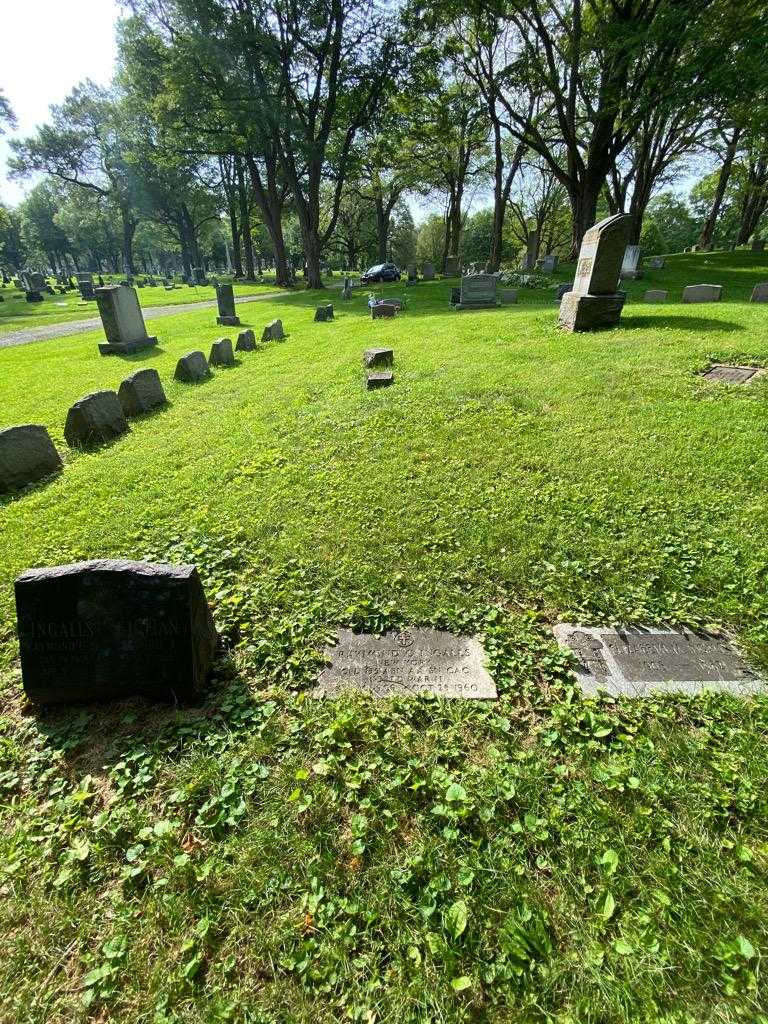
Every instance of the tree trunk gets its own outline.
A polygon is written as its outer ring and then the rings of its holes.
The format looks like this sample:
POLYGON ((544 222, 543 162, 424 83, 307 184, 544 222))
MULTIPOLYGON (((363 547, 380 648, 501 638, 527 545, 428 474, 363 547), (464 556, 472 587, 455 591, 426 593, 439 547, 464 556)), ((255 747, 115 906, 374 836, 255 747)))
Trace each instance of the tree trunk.
POLYGON ((750 165, 747 189, 743 200, 740 224, 737 239, 737 244, 745 244, 753 234, 768 204, 768 154, 763 153, 758 157, 757 162, 750 165))
POLYGON ((383 198, 379 189, 376 189, 374 198, 375 204, 377 235, 378 260, 381 264, 387 260, 387 254, 389 227, 389 212, 386 208, 383 198))
POLYGON ((705 248, 711 246, 715 228, 731 173, 738 146, 738 142, 742 132, 740 128, 736 127, 727 145, 711 207, 704 223, 698 242, 698 248, 705 248))
POLYGON ((277 183, 276 158, 272 157, 265 159, 266 184, 262 179, 258 165, 251 154, 246 157, 255 199, 264 225, 270 237, 275 255, 275 267, 277 284, 283 287, 290 287, 294 284, 293 275, 288 263, 282 227, 282 218, 283 200, 277 183))
POLYGON ((587 230, 595 224, 597 206, 602 180, 596 181, 592 178, 586 176, 569 195, 572 217, 572 239, 569 260, 575 262, 578 258, 582 239, 587 230))
POLYGON ((129 210, 125 207, 121 207, 122 235, 122 252, 124 269, 125 275, 133 275, 135 272, 133 254, 133 243, 137 222, 132 218, 129 210))
POLYGON ((238 195, 240 227, 242 238, 245 263, 245 269, 246 277, 251 280, 255 279, 255 271, 251 225, 250 220, 250 210, 241 156, 236 156, 235 161, 238 195))

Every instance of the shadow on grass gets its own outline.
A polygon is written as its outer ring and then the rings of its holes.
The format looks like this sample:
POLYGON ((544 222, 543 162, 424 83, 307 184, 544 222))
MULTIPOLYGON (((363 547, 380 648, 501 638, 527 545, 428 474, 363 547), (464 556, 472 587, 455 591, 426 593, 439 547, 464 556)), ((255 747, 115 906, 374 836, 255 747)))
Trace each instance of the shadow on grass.
POLYGON ((743 325, 730 321, 708 318, 701 316, 694 316, 665 314, 660 316, 631 315, 622 317, 620 324, 623 328, 634 329, 663 328, 675 330, 683 330, 708 333, 728 333, 745 330, 743 325))

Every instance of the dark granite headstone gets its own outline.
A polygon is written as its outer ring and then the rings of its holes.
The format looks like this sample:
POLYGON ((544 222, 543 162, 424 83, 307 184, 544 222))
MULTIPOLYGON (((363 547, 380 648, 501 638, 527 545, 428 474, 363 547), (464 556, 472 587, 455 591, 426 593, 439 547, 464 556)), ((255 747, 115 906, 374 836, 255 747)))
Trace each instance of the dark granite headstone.
POLYGON ((384 371, 382 372, 376 372, 367 374, 366 379, 366 388, 369 390, 379 389, 391 385, 394 381, 394 374, 390 371, 384 371))
POLYGON ((410 695, 435 695, 447 698, 493 699, 497 696, 496 687, 486 668, 483 648, 477 640, 429 628, 409 628, 401 632, 375 636, 368 634, 356 634, 347 629, 340 629, 337 635, 338 645, 326 649, 326 656, 332 664, 320 674, 315 694, 332 697, 350 689, 361 690, 378 697, 410 695))
POLYGON ((152 411, 162 406, 167 402, 158 371, 152 368, 145 368, 137 371, 121 382, 118 392, 118 397, 126 417, 131 417, 152 411))
POLYGON ((316 322, 323 322, 332 321, 334 318, 333 304, 324 304, 316 309, 314 320, 316 322))
POLYGON ((135 289, 127 284, 96 289, 95 293, 107 343, 98 344, 101 355, 122 354, 130 354, 157 345, 157 336, 148 336, 142 312, 135 289))
POLYGON ((389 348, 373 348, 365 350, 363 357, 363 361, 366 368, 373 368, 379 366, 391 366, 394 359, 393 349, 389 348))
POLYGON ((16 580, 15 588, 22 675, 25 692, 32 701, 43 704, 121 699, 136 694, 169 701, 192 699, 203 689, 216 650, 216 633, 197 571, 192 565, 170 566, 141 562, 100 560, 26 571, 16 580))
POLYGON ((618 629, 562 624, 554 627, 554 633, 560 645, 571 650, 578 660, 576 678, 585 695, 594 695, 600 688, 614 695, 641 697, 655 691, 680 691, 691 695, 705 689, 721 689, 740 695, 765 691, 765 684, 724 640, 710 635, 653 628, 631 627, 618 629))
POLYGON ((581 246, 573 290, 563 296, 560 304, 559 325, 569 331, 585 331, 617 325, 627 296, 618 290, 618 283, 632 218, 625 214, 616 214, 596 224, 585 233, 581 246))
POLYGON ((255 336, 253 330, 248 329, 239 333, 235 348, 236 351, 254 351, 256 348, 255 336))
POLYGON ((422 276, 425 281, 430 281, 434 280, 435 275, 435 271, 434 264, 430 262, 423 263, 422 272, 422 276))
POLYGON ((378 303, 371 308, 372 319, 389 318, 395 318, 398 309, 395 306, 384 303, 378 303))
POLYGON ((177 364, 174 376, 176 380, 187 383, 195 383, 205 381, 210 375, 210 369, 203 352, 195 350, 180 358, 177 364))
POLYGON ((20 488, 58 472, 62 467, 61 459, 45 427, 38 425, 21 425, 0 429, 0 492, 6 492, 20 488))
POLYGON ((236 365, 231 341, 229 338, 223 338, 213 342, 210 352, 209 359, 209 365, 214 366, 225 366, 230 367, 236 365))
POLYGON ((482 273, 462 277, 460 301, 456 306, 456 310, 470 309, 493 308, 498 307, 497 292, 498 279, 496 275, 482 273))
POLYGON ((224 326, 239 326, 240 322, 239 318, 236 314, 234 293, 232 284, 226 283, 216 285, 216 292, 218 311, 217 324, 224 326))
POLYGON ((722 364, 714 364, 710 369, 703 374, 703 378, 708 381, 716 381, 739 384, 747 383, 753 379, 756 375, 760 375, 765 372, 758 367, 743 366, 722 364))
POLYGON ((503 305, 510 304, 516 304, 518 301, 518 290, 514 288, 505 288, 500 290, 499 295, 499 299, 503 305))
POLYGON ((460 272, 459 263, 459 257, 454 255, 455 256, 447 256, 445 260, 444 275, 446 277, 458 277, 460 272))
POLYGON ((70 447, 85 447, 110 441, 124 433, 129 429, 122 406, 116 392, 109 390, 102 390, 90 394, 75 402, 68 412, 64 429, 64 436, 70 447))
POLYGON ((283 340, 285 336, 281 319, 276 319, 265 326, 262 336, 262 342, 266 342, 272 340, 283 340))

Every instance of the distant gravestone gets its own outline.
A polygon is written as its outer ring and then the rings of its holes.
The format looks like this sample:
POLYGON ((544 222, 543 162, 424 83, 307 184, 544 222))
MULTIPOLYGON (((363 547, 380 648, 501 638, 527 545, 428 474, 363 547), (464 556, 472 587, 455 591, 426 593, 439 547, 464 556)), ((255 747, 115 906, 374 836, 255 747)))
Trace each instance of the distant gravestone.
POLYGON ((366 379, 366 389, 372 390, 390 386, 394 381, 394 374, 390 371, 385 371, 381 372, 376 372, 367 374, 366 379))
POLYGON ((173 702, 189 700, 201 692, 211 668, 217 644, 216 632, 196 568, 190 565, 170 566, 142 562, 99 560, 25 571, 14 582, 22 675, 25 692, 32 702, 47 704, 120 699, 137 694, 173 702))
POLYGON ((744 384, 754 379, 755 377, 764 373, 762 369, 758 367, 721 364, 715 364, 702 375, 705 380, 738 384, 744 384))
POLYGON ((764 239, 754 238, 751 245, 752 251, 761 252, 765 250, 765 245, 766 243, 764 239))
POLYGON ((547 254, 542 261, 542 272, 549 274, 553 273, 558 269, 559 261, 559 257, 554 254, 547 254))
POLYGON ((262 336, 262 342, 266 342, 272 340, 283 340, 285 336, 281 319, 276 319, 265 326, 262 336))
POLYGON ((316 322, 323 322, 332 321, 334 318, 333 304, 324 304, 316 309, 314 320, 316 322))
POLYGON ((351 300, 352 296, 352 291, 351 280, 348 276, 344 278, 342 291, 341 296, 343 300, 351 300))
POLYGON ((757 283, 752 292, 750 301, 753 303, 761 303, 768 302, 768 282, 757 283))
POLYGON ((528 232, 527 237, 526 253, 523 262, 523 270, 532 271, 535 267, 539 243, 539 238, 538 231, 533 230, 528 232))
POLYGON ((240 326, 240 318, 236 315, 234 294, 232 284, 227 283, 216 285, 216 294, 218 310, 217 324, 224 326, 240 326))
POLYGON ((157 345, 157 336, 148 336, 142 312, 135 289, 129 286, 107 286, 96 289, 95 293, 107 343, 99 343, 99 350, 102 355, 121 354, 129 354, 157 345))
POLYGON ((202 351, 196 350, 186 354, 178 360, 174 375, 176 380, 186 383, 197 383, 206 380, 210 375, 210 370, 209 365, 202 351))
POLYGON ((430 281, 434 280, 435 276, 435 272, 434 263, 428 262, 423 264, 422 271, 422 276, 425 281, 430 281))
POLYGON ((209 365, 231 367, 236 365, 232 346, 231 339, 227 338, 223 338, 213 342, 210 352, 209 359, 209 365))
POLYGON ((82 301, 95 301, 96 297, 94 288, 93 275, 89 273, 78 273, 76 276, 78 289, 80 293, 82 301))
POLYGON ((722 286, 710 284, 700 284, 687 286, 683 289, 682 299, 682 303, 701 303, 720 302, 722 294, 722 286))
POLYGON ((563 624, 554 627, 555 636, 562 647, 570 649, 577 658, 576 679, 583 692, 590 697, 602 689, 616 696, 642 697, 654 691, 677 691, 692 695, 706 689, 724 690, 739 695, 764 692, 764 683, 725 641, 710 635, 662 629, 629 627, 617 629, 563 624))
POLYGON ((396 316, 397 310, 395 306, 384 303, 378 303, 371 308, 372 319, 389 318, 393 318, 396 316))
POLYGON ((61 459, 45 427, 38 425, 20 425, 0 429, 0 492, 6 492, 20 488, 58 472, 62 469, 61 459))
POLYGON ((627 296, 618 290, 619 275, 632 219, 626 214, 616 214, 596 224, 585 233, 581 246, 573 290, 562 297, 560 306, 559 325, 569 331, 585 331, 617 325, 627 296))
POLYGON ((400 311, 405 308, 405 303, 403 299, 396 297, 388 297, 380 300, 378 304, 383 305, 389 305, 394 306, 396 310, 400 311))
POLYGON ((621 280, 636 280, 642 278, 641 250, 639 245, 626 245, 620 273, 621 280))
POLYGON ((40 302, 44 301, 41 292, 45 286, 45 281, 41 274, 35 274, 28 272, 22 272, 19 276, 19 283, 25 294, 25 300, 29 303, 40 302))
POLYGON ((239 333, 235 348, 238 351, 254 351, 256 348, 256 344, 254 332, 250 329, 248 329, 239 333))
POLYGON ((497 292, 498 277, 492 274, 476 274, 462 277, 460 302, 455 306, 457 310, 469 309, 492 308, 498 307, 497 292))
POLYGON ((500 300, 502 304, 516 304, 518 301, 518 289, 500 289, 499 294, 500 300))
POLYGON ((493 699, 498 696, 495 684, 486 667, 484 650, 477 640, 430 628, 409 628, 400 632, 376 636, 368 634, 356 634, 347 629, 338 629, 336 646, 327 648, 325 654, 331 665, 321 673, 315 692, 317 696, 335 697, 349 690, 360 690, 377 697, 434 695, 446 698, 493 699))
POLYGON ((444 277, 458 277, 460 272, 459 265, 459 257, 454 255, 452 256, 447 256, 445 260, 445 264, 444 277))
POLYGON ((412 263, 407 265, 407 278, 408 282, 412 284, 418 282, 418 276, 416 264, 412 263))
POLYGON ((665 269, 665 262, 664 258, 660 257, 654 257, 649 260, 648 265, 650 269, 655 270, 665 269))
POLYGON ((659 289, 649 289, 644 294, 644 302, 649 304, 662 303, 666 302, 668 295, 668 291, 659 289))
POLYGON ((145 368, 137 371, 121 382, 118 392, 118 397, 124 413, 126 417, 132 417, 147 413, 166 404, 167 400, 162 385, 158 371, 152 368, 145 368))
POLYGON ((70 447, 86 447, 111 441, 128 430, 128 426, 122 406, 116 392, 109 390, 102 390, 90 394, 75 402, 68 412, 64 429, 64 436, 70 447))
POLYGON ((364 367, 371 368, 381 366, 391 366, 394 359, 393 348, 373 348, 365 350, 363 357, 364 367))

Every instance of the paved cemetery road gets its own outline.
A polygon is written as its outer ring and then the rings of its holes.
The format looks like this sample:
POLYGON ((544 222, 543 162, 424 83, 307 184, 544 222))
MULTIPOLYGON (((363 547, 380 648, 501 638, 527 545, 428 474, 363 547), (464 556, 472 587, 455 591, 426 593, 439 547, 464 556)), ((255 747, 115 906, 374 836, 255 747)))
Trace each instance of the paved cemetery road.
MULTIPOLYGON (((100 317, 96 317, 82 320, 53 324, 0 334, 0 348, 12 347, 102 328, 100 317)), ((217 307, 216 299, 183 304, 149 307, 142 309, 146 321, 172 315, 178 315, 192 310, 217 307)), ((254 301, 275 299, 290 293, 280 291, 235 297, 237 304, 254 301)))

